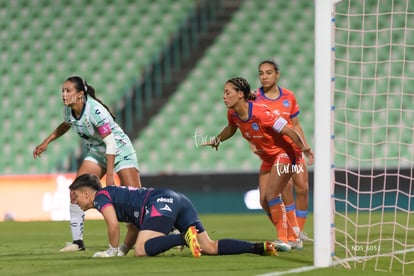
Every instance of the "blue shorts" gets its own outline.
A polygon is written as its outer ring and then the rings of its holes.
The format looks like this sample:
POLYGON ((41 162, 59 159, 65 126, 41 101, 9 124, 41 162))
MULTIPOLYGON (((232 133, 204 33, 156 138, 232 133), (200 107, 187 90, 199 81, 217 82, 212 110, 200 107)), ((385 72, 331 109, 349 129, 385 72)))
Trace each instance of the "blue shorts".
POLYGON ((152 191, 145 205, 146 210, 147 210, 142 222, 140 230, 150 230, 160 232, 167 235, 174 228, 178 229, 182 233, 186 231, 188 227, 194 225, 200 233, 205 231, 205 230, 198 216, 196 209, 190 200, 183 194, 167 189, 159 189, 152 191))

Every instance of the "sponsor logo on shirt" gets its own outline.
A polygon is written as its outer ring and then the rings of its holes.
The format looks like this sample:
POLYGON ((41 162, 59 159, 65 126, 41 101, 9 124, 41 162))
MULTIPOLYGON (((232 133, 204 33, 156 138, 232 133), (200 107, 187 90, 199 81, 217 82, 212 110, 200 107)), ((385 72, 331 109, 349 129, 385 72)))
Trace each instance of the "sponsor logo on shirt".
POLYGON ((274 111, 273 109, 273 114, 278 115, 276 116, 280 116, 280 111, 276 109, 274 111))
POLYGON ((157 198, 157 202, 174 203, 173 202, 173 198, 168 198, 160 197, 162 198, 157 198))

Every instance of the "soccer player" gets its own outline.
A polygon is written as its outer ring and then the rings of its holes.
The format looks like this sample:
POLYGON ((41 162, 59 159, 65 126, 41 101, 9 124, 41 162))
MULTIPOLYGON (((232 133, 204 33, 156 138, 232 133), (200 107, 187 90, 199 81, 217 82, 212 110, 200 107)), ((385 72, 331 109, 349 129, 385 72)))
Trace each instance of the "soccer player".
POLYGON ((261 255, 277 255, 273 243, 269 242, 254 243, 232 239, 211 240, 198 216, 197 212, 191 201, 184 195, 169 189, 140 188, 112 186, 102 187, 99 179, 94 174, 84 174, 77 177, 69 187, 74 196, 75 201, 83 211, 94 208, 101 212, 107 225, 109 244, 108 250, 94 253, 94 257, 109 257, 126 255, 131 248, 135 247, 135 256, 155 256, 176 246, 188 245, 194 257, 198 258, 202 253, 208 255, 223 255, 249 253, 261 255), (120 235, 119 222, 128 222, 128 229, 123 243, 120 247, 120 235), (186 234, 169 234, 173 227, 186 234))
MULTIPOLYGON (((106 185, 115 185, 114 174, 116 172, 120 179, 121 185, 132 184, 137 187, 141 186, 140 181, 140 177, 136 153, 129 138, 114 120, 115 118, 106 105, 95 97, 95 89, 79 76, 71 76, 63 83, 62 90, 62 98, 64 106, 64 120, 41 144, 37 146, 33 152, 33 158, 40 157, 43 152, 46 151, 49 144, 63 135, 71 128, 82 138, 89 150, 77 172, 77 176, 87 173, 92 173, 101 179, 106 173, 106 185)), ((63 252, 70 251, 85 250, 83 239, 83 235, 85 214, 78 205, 73 203, 73 195, 71 195, 70 214, 70 225, 73 242, 68 244, 59 251, 63 252)))
POLYGON ((264 105, 249 101, 252 96, 249 83, 245 79, 237 77, 227 81, 224 87, 224 93, 223 100, 228 109, 228 125, 211 141, 205 144, 211 146, 217 150, 220 143, 232 137, 239 128, 242 135, 255 149, 256 154, 262 159, 261 172, 270 172, 266 180, 263 193, 264 198, 262 203, 265 207, 265 211, 269 214, 272 222, 276 227, 278 238, 275 242, 276 248, 280 251, 290 251, 291 247, 288 242, 287 233, 287 225, 285 209, 280 194, 286 186, 303 158, 302 151, 307 157, 310 165, 313 163, 313 153, 310 148, 306 146, 301 137, 295 130, 288 126, 288 122, 281 116, 276 115, 264 105))
MULTIPOLYGON (((278 85, 278 81, 280 76, 280 72, 279 65, 272 60, 264 60, 258 65, 259 77, 262 86, 255 91, 256 98, 254 102, 264 104, 270 108, 276 115, 281 116, 288 121, 288 125, 300 134, 307 148, 310 148, 307 142, 302 128, 298 118, 300 110, 294 93, 287 89, 278 85)), ((298 249, 303 248, 303 243, 302 239, 306 237, 303 231, 307 216, 308 204, 308 172, 306 163, 303 159, 299 164, 298 170, 293 175, 287 186, 282 192, 282 199, 285 205, 288 222, 290 224, 288 228, 288 239, 291 246, 298 249), (293 187, 295 188, 296 202, 293 194, 293 187)), ((264 190, 270 173, 269 171, 261 171, 259 177, 259 191, 264 190)), ((261 198, 261 204, 265 210, 264 194, 260 192, 261 198)), ((297 152, 301 150, 296 147, 297 152)))

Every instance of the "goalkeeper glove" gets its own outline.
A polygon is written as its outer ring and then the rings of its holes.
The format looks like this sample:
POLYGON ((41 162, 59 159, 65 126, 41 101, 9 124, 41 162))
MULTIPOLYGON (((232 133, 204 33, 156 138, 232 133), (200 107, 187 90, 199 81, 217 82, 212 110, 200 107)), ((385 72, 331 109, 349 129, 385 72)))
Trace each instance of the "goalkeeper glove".
POLYGON ((119 248, 119 250, 117 254, 117 256, 123 256, 127 255, 130 249, 130 247, 129 249, 126 245, 122 244, 119 248))

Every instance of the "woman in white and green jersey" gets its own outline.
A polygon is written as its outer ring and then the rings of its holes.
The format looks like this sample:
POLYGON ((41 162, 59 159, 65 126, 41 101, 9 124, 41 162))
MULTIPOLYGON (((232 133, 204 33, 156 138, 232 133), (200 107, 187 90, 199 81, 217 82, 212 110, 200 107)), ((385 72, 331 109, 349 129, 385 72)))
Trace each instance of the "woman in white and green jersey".
MULTIPOLYGON (((140 177, 136 153, 129 138, 118 124, 114 121, 115 117, 111 112, 108 107, 95 97, 95 91, 93 87, 87 84, 85 80, 77 76, 71 76, 63 83, 62 90, 62 98, 64 106, 64 121, 39 145, 35 149, 33 153, 34 158, 39 157, 45 151, 50 143, 63 135, 71 128, 79 135, 87 146, 89 150, 77 172, 77 176, 87 173, 95 175, 101 179, 106 173, 106 185, 115 185, 114 172, 118 175, 122 185, 132 185, 136 187, 141 187, 140 177)), ((75 203, 71 193, 70 216, 70 224, 73 241, 60 250, 61 252, 72 251, 85 250, 83 239, 84 212, 75 203)))

